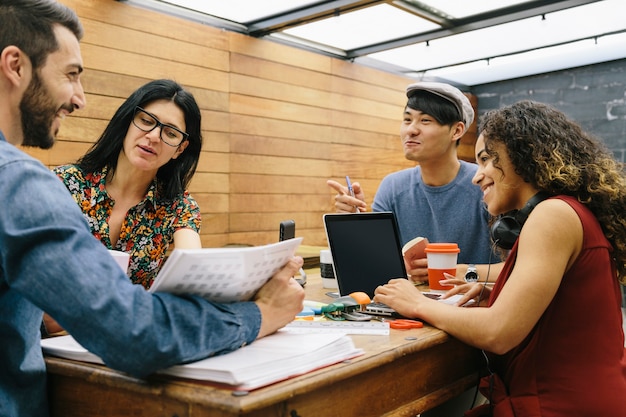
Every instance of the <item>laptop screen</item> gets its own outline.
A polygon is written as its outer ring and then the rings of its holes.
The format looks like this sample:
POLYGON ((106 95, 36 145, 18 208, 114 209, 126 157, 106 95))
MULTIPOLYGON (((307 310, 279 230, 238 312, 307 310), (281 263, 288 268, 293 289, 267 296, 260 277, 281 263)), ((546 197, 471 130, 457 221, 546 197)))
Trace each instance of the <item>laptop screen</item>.
POLYGON ((368 213, 340 214, 324 214, 324 223, 328 242, 332 255, 335 274, 338 284, 340 295, 347 295, 353 292, 362 291, 373 297, 376 287, 384 284, 393 278, 406 278, 407 274, 402 256, 398 228, 394 214, 390 212, 373 212, 368 213))

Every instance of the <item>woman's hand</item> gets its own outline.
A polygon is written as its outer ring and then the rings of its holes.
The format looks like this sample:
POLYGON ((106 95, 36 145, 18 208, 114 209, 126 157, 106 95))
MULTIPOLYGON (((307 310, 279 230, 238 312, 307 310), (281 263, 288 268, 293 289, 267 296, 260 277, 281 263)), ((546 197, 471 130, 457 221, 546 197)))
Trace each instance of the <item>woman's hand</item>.
POLYGON ((462 296, 455 305, 461 306, 472 300, 476 302, 472 305, 485 305, 491 292, 491 287, 484 283, 474 282, 467 282, 446 273, 443 275, 448 278, 440 281, 441 285, 453 285, 454 287, 446 292, 442 297, 442 300, 458 294, 462 294, 462 296))
POLYGON ((391 307, 404 317, 415 318, 419 317, 420 304, 425 301, 431 301, 421 293, 410 280, 404 279, 392 279, 387 284, 378 287, 375 291, 374 301, 383 303, 391 307))

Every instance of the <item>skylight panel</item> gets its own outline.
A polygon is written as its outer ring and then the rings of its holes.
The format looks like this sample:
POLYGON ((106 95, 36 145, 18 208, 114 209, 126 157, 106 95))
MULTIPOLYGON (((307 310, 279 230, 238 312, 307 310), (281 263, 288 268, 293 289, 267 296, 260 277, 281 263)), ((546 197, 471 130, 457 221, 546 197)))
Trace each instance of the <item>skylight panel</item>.
POLYGON ((208 14, 242 24, 271 16, 276 14, 293 10, 320 2, 313 0, 214 0, 210 1, 198 0, 167 0, 165 2, 208 14))
POLYGON ((426 5, 440 11, 453 18, 462 18, 475 15, 482 13, 523 3, 531 3, 527 0, 483 0, 479 1, 457 0, 429 0, 421 1, 403 0, 407 3, 412 4, 418 3, 423 6, 426 5))
POLYGON ((620 31, 624 26, 623 19, 616 13, 611 13, 610 6, 602 2, 579 7, 530 18, 429 41, 368 55, 371 58, 418 71, 466 63, 476 60, 512 54, 549 46, 555 46, 597 35, 620 31), (604 19, 589 19, 591 15, 601 15, 604 13, 604 19))
POLYGON ((285 30, 284 33, 290 35, 309 40, 343 50, 348 50, 367 45, 439 28, 439 25, 400 10, 392 6, 383 4, 374 6, 285 30))

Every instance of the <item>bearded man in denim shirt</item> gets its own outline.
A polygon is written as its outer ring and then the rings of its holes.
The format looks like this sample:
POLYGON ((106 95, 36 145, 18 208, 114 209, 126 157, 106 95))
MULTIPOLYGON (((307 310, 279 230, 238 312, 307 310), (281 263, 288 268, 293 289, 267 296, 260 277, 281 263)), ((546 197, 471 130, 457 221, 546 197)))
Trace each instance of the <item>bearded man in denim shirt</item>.
POLYGON ((132 284, 100 242, 93 238, 78 207, 57 177, 43 165, 18 149, 17 145, 51 147, 63 117, 85 106, 85 95, 80 80, 83 66, 79 43, 82 33, 81 24, 73 11, 53 0, 0 0, 0 194, 2 201, 0 212, 0 369, 0 415, 4 417, 16 416, 47 416, 46 371, 40 344, 40 327, 43 309, 49 313, 88 350, 101 357, 109 367, 141 377, 166 367, 233 350, 275 331, 289 322, 303 307, 304 291, 292 278, 302 265, 302 258, 294 257, 261 289, 253 301, 230 304, 215 304, 196 296, 181 297, 163 293, 149 294, 143 287, 132 284))

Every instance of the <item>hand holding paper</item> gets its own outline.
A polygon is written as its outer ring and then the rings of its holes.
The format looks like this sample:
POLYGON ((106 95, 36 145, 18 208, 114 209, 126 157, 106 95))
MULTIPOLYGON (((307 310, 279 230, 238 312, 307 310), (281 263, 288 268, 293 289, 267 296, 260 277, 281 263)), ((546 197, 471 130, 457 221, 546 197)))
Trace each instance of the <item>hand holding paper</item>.
MULTIPOLYGON (((261 246, 238 248, 175 249, 157 276, 149 291, 171 292, 177 294, 196 294, 215 302, 249 301, 257 292, 273 275, 278 273, 293 256, 303 238, 299 237, 280 242, 261 246)), ((289 278, 295 274, 290 272, 289 278)))
POLYGON ((281 328, 291 321, 303 308, 304 295, 304 290, 301 285, 297 283, 293 277, 303 265, 303 261, 301 257, 294 257, 289 260, 287 264, 268 281, 258 292, 255 296, 254 300, 261 311, 263 318, 259 332, 257 337, 260 338, 272 333, 281 328))

